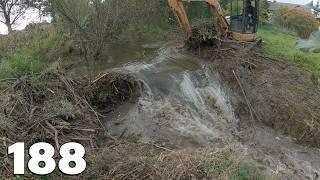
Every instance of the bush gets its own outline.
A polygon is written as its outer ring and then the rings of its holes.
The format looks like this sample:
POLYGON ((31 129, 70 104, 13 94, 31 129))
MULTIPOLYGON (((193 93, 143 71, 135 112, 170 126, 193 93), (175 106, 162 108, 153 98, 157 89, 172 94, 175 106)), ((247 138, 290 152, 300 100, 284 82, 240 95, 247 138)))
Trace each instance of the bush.
POLYGON ((295 7, 297 8, 290 8, 282 7, 277 10, 276 9, 274 20, 275 24, 281 27, 289 29, 295 31, 300 37, 305 38, 309 37, 311 33, 317 30, 319 26, 319 22, 313 17, 311 13, 301 8, 295 7))
MULTIPOLYGON (((57 23, 63 33, 67 38, 81 42, 81 48, 84 49, 84 56, 88 59, 95 59, 104 51, 105 45, 118 40, 119 36, 130 27, 129 31, 130 31, 136 28, 132 26, 137 26, 143 21, 146 25, 154 23, 155 24, 165 21, 168 13, 168 7, 166 1, 160 0, 151 1, 149 0, 123 0, 120 4, 118 0, 99 1, 81 0, 53 0, 53 2, 57 23)), ((138 36, 135 34, 131 34, 131 36, 138 36)), ((159 32, 159 29, 154 30, 159 32)))
POLYGON ((52 51, 57 51, 61 45, 63 41, 61 37, 57 32, 54 27, 50 26, 36 28, 29 32, 16 32, 1 38, 6 41, 6 45, 1 43, 0 49, 3 53, 3 58, 0 63, 0 79, 11 78, 16 78, 20 77, 24 75, 38 73, 40 72, 56 59, 52 54, 57 54, 52 51))

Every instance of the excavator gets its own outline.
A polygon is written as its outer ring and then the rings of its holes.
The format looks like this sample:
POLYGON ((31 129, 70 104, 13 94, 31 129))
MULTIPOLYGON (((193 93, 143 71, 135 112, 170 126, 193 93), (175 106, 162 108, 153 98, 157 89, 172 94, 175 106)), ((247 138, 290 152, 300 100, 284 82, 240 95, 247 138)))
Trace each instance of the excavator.
POLYGON ((211 14, 214 18, 216 22, 214 23, 218 26, 216 30, 217 30, 219 35, 222 40, 224 39, 233 40, 241 42, 254 42, 261 41, 257 36, 258 18, 259 0, 253 0, 253 5, 251 0, 230 0, 231 10, 231 15, 228 21, 225 17, 222 11, 222 9, 218 0, 168 0, 169 5, 179 24, 187 36, 187 40, 191 40, 193 35, 193 31, 184 6, 184 2, 196 1, 200 2, 204 2, 208 4, 211 14))

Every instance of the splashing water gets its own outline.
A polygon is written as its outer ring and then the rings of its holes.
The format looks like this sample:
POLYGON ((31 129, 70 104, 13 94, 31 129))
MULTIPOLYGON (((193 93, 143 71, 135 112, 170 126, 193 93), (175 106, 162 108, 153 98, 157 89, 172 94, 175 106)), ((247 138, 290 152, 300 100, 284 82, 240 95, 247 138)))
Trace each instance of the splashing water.
POLYGON ((316 31, 311 34, 309 39, 305 40, 303 39, 299 39, 297 42, 297 48, 298 48, 305 52, 309 52, 320 53, 320 31, 316 31))
POLYGON ((184 55, 175 48, 170 47, 168 48, 160 48, 158 53, 150 63, 124 65, 126 66, 116 69, 119 71, 125 71, 135 76, 141 80, 145 86, 144 91, 137 104, 126 106, 124 112, 117 112, 108 117, 107 126, 114 130, 115 134, 120 133, 122 130, 114 126, 115 122, 121 122, 122 126, 118 127, 127 127, 128 133, 140 134, 143 141, 157 141, 163 139, 175 139, 181 143, 185 141, 201 144, 206 146, 223 147, 223 144, 229 142, 232 137, 230 127, 235 130, 238 122, 235 117, 231 106, 227 96, 219 83, 219 78, 211 73, 209 69, 204 66, 198 58, 184 55), (117 117, 113 116, 117 113, 117 117))

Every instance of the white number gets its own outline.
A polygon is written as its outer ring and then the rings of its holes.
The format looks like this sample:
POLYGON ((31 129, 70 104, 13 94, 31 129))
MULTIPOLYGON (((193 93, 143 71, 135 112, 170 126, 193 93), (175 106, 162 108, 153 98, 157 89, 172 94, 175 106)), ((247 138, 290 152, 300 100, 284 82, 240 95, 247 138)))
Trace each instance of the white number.
POLYGON ((61 146, 60 150, 60 154, 62 158, 59 162, 59 169, 64 173, 70 175, 76 175, 82 173, 86 168, 86 162, 83 158, 85 154, 85 150, 83 146, 81 144, 75 143, 68 143, 61 146), (71 165, 74 165, 74 167, 71 167, 71 165))
POLYGON ((17 143, 8 147, 8 154, 14 154, 14 175, 23 175, 24 173, 24 143, 17 143))
POLYGON ((33 145, 32 145, 30 149, 29 148, 29 153, 31 157, 31 158, 29 161, 28 166, 30 171, 38 175, 46 175, 51 173, 55 170, 56 164, 53 158, 55 151, 53 146, 47 143, 38 143, 33 145))
MULTIPOLYGON (((55 153, 55 150, 53 146, 47 143, 36 143, 30 147, 29 152, 31 158, 28 163, 28 167, 31 172, 38 175, 47 175, 53 172, 56 167, 56 163, 53 157, 55 153)), ((60 151, 61 158, 59 162, 59 169, 64 173, 68 175, 77 175, 83 172, 86 168, 86 162, 83 158, 85 154, 85 148, 81 144, 75 143, 68 143, 61 146, 60 151)), ((14 175, 23 175, 25 172, 25 158, 24 143, 17 143, 8 147, 8 154, 14 154, 14 175)))

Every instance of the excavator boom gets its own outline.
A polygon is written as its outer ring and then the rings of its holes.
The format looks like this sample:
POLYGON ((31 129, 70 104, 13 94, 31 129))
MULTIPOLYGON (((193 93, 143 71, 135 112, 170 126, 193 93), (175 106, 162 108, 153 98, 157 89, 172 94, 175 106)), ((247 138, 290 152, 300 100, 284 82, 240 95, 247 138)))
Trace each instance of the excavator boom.
POLYGON ((216 0, 168 0, 170 8, 176 17, 181 27, 187 35, 189 39, 192 35, 192 29, 183 4, 184 1, 188 2, 192 1, 193 2, 197 1, 200 2, 205 2, 209 5, 212 16, 217 18, 217 23, 220 29, 221 34, 225 37, 229 36, 228 35, 229 29, 229 25, 224 17, 223 13, 222 13, 220 5, 218 1, 216 0))

